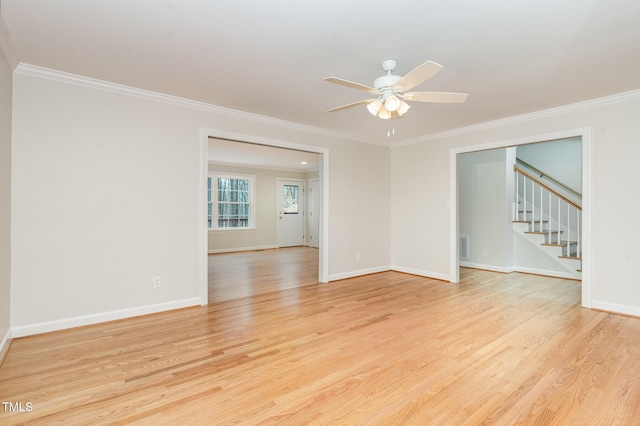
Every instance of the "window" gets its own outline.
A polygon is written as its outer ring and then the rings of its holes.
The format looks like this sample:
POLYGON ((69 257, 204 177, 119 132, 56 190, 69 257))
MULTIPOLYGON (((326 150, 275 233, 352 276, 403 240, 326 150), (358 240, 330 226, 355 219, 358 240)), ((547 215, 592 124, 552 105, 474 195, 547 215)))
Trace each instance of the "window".
POLYGON ((284 191, 284 207, 283 205, 284 214, 299 214, 299 185, 284 185, 283 189, 284 191))
POLYGON ((255 228, 254 221, 254 216, 253 194, 255 177, 252 175, 238 175, 227 173, 223 174, 213 174, 208 177, 208 229, 248 229, 255 228))

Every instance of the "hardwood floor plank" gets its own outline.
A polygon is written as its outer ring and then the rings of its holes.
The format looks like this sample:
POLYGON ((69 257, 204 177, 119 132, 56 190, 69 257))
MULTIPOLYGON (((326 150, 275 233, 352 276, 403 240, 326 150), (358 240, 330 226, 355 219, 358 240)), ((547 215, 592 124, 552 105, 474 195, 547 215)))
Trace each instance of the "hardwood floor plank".
POLYGON ((299 259, 315 268, 308 249, 270 253, 216 257, 211 275, 225 279, 209 291, 216 294, 209 306, 190 308, 14 340, 0 371, 0 400, 33 404, 28 413, 0 409, 0 424, 285 424, 501 424, 638 424, 640 409, 640 319, 580 308, 580 282, 521 274, 500 274, 463 268, 459 285, 395 272, 386 272, 325 284, 309 277, 318 271, 274 271, 299 259), (231 288, 237 278, 240 290, 231 288))

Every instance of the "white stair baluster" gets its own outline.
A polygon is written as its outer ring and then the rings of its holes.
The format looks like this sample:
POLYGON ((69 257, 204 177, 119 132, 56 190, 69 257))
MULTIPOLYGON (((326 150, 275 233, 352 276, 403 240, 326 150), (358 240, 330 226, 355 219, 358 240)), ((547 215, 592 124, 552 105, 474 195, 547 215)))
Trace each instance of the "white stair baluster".
POLYGON ((571 230, 570 221, 570 205, 571 204, 567 203, 567 234, 568 232, 567 239, 567 249, 566 256, 571 257, 570 245, 571 241, 570 234, 571 230))
POLYGON ((536 233, 535 224, 535 181, 531 179, 531 187, 532 185, 531 191, 531 195, 532 199, 531 203, 532 209, 532 216, 531 221, 532 231, 536 233))
POLYGON ((581 258, 581 237, 580 239, 581 234, 580 215, 581 211, 578 209, 576 209, 577 215, 576 220, 577 218, 577 229, 578 229, 577 233, 576 254, 577 257, 581 258))
POLYGON ((514 177, 516 181, 515 190, 513 197, 513 207, 511 210, 511 220, 519 220, 518 217, 518 171, 517 173, 515 169, 513 169, 513 177, 514 177))
POLYGON ((543 203, 544 205, 543 191, 544 189, 542 185, 540 185, 540 209, 539 207, 540 215, 540 231, 543 232, 544 232, 543 218, 543 203))
POLYGON ((527 185, 526 176, 523 175, 523 214, 524 216, 523 221, 528 221, 526 213, 527 209, 527 185))
MULTIPOLYGON (((551 232, 552 228, 551 220, 552 218, 552 194, 550 190, 549 193, 549 208, 548 221, 549 219, 548 231, 551 232)), ((549 234, 549 239, 551 238, 551 234, 549 234)))
POLYGON ((558 198, 558 219, 557 233, 556 244, 560 244, 561 221, 561 200, 559 196, 558 198))

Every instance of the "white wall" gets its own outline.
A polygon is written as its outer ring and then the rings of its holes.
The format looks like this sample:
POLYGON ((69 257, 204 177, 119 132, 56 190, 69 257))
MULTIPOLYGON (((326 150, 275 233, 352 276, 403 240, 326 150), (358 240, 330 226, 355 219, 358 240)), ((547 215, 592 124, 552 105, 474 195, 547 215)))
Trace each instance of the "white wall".
POLYGON ((567 138, 567 139, 538 143, 524 145, 517 147, 517 157, 541 171, 578 193, 582 193, 581 172, 581 138, 567 138))
POLYGON ((422 143, 391 149, 391 260, 393 267, 397 270, 445 280, 449 280, 449 252, 449 213, 450 209, 449 192, 449 149, 445 144, 422 143))
POLYGON ((394 265, 435 276, 450 278, 450 221, 446 203, 449 198, 451 149, 528 139, 536 136, 584 128, 591 128, 591 182, 584 185, 590 189, 591 243, 592 251, 589 265, 583 265, 586 272, 591 274, 591 295, 593 307, 636 315, 640 315, 640 288, 636 265, 640 259, 635 216, 619 212, 640 211, 640 198, 628 195, 637 193, 638 176, 636 163, 640 155, 640 121, 636 119, 640 113, 640 91, 627 94, 552 110, 457 131, 430 138, 421 143, 395 147, 392 151, 392 249, 391 258, 394 265))
POLYGON ((242 174, 250 174, 255 176, 255 195, 256 217, 255 229, 245 230, 213 230, 208 232, 208 247, 210 253, 214 253, 227 251, 248 250, 260 248, 273 248, 277 246, 277 178, 282 177, 286 178, 305 179, 307 173, 301 172, 283 171, 237 166, 214 164, 209 163, 209 172, 228 172, 242 174))
POLYGON ((459 235, 470 235, 470 259, 460 261, 460 266, 464 266, 502 272, 525 271, 554 276, 566 276, 566 270, 542 251, 538 249, 529 241, 513 231, 511 206, 513 202, 513 165, 515 161, 515 148, 502 148, 458 154, 458 205, 459 235))
MULTIPOLYGON (((10 322, 10 298, 11 258, 11 144, 12 122, 12 70, 2 49, 0 49, 0 355, 9 336, 10 322)), ((2 33, 3 29, 0 25, 0 37, 3 37, 2 33)))
POLYGON ((510 266, 508 255, 509 247, 507 243, 510 235, 508 226, 511 222, 511 218, 507 216, 507 165, 505 148, 462 154, 458 155, 459 194, 459 235, 470 235, 470 259, 464 263, 470 266, 492 270, 506 271, 510 266))
POLYGON ((254 119, 248 114, 234 114, 219 108, 168 98, 28 66, 20 65, 14 75, 13 182, 12 325, 17 334, 22 335, 199 303, 200 288, 198 269, 203 253, 199 253, 201 189, 201 129, 207 128, 328 148, 329 166, 329 218, 328 275, 332 279, 389 267, 390 168, 388 148, 354 142, 265 119, 254 119), (162 288, 152 289, 152 277, 162 275, 162 288), (361 260, 355 261, 354 252, 361 251, 361 260))

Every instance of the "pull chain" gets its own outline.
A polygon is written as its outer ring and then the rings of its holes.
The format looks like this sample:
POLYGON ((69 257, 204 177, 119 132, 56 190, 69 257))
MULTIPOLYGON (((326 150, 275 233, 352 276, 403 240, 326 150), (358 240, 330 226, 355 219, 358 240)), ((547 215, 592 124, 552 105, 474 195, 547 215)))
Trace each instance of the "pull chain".
POLYGON ((388 132, 388 138, 390 138, 394 136, 395 134, 395 129, 391 122, 394 120, 389 120, 388 127, 389 127, 388 132))

